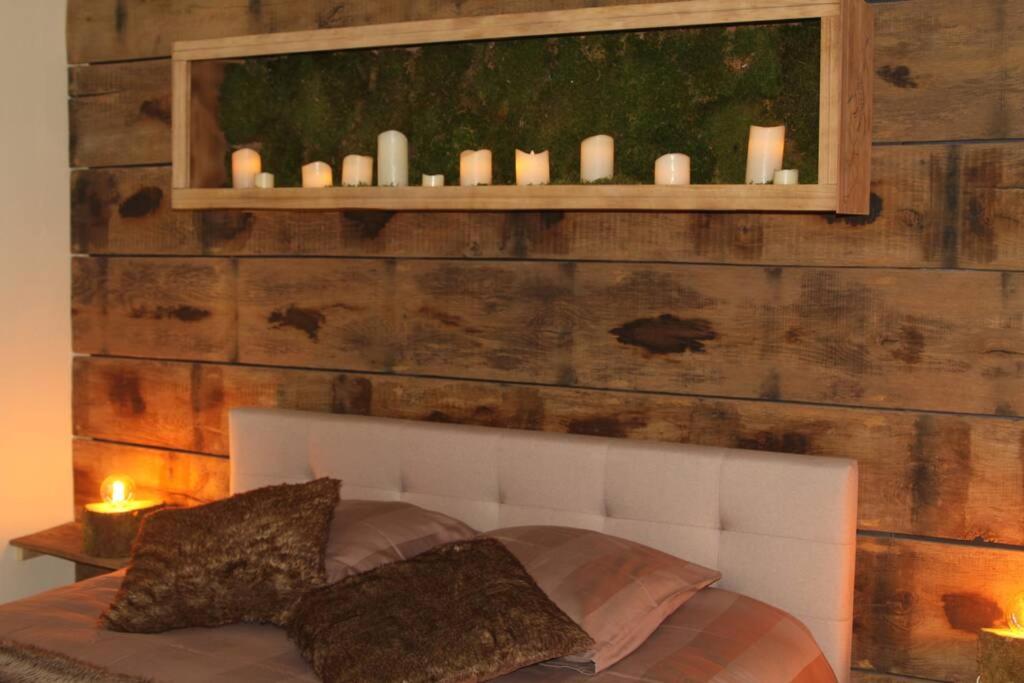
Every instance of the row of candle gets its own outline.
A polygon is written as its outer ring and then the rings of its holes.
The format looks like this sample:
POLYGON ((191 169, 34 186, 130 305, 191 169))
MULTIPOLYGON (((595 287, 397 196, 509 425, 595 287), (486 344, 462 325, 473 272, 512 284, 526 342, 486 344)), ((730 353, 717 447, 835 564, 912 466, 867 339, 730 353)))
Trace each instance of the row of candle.
MULTIPOLYGON (((748 184, 796 184, 798 180, 797 170, 782 170, 785 132, 785 126, 765 127, 751 126, 748 148, 746 179, 748 184)), ((408 186, 408 140, 404 134, 392 130, 380 134, 378 138, 378 186, 408 186)), ((611 179, 614 174, 614 139, 607 135, 595 135, 581 142, 581 182, 592 182, 611 179)), ((244 148, 232 153, 233 187, 238 188, 273 188, 274 175, 262 172, 261 156, 255 150, 244 148)), ((489 149, 463 151, 460 156, 460 186, 490 185, 492 180, 492 154, 489 149)), ((544 185, 550 182, 549 152, 516 152, 516 185, 544 185)), ((657 185, 690 185, 690 157, 679 152, 660 156, 655 162, 654 179, 657 185)), ((351 153, 343 158, 341 185, 346 186, 372 186, 374 158, 351 153)), ((316 161, 302 166, 302 186, 307 189, 333 186, 333 171, 330 165, 316 161)), ((423 174, 422 185, 433 187, 445 185, 445 177, 439 174, 423 174)))

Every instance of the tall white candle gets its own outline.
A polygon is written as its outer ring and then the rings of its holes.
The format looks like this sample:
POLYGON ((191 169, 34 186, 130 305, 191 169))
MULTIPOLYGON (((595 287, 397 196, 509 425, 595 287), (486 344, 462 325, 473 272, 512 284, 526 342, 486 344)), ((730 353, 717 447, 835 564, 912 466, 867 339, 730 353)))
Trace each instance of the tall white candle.
POLYGON ((373 157, 353 154, 344 157, 342 171, 342 186, 369 186, 373 184, 373 157))
POLYGON ((492 150, 482 149, 480 150, 465 150, 460 155, 460 186, 490 185, 492 181, 492 150))
POLYGON ((275 185, 275 178, 273 174, 265 172, 261 172, 255 176, 254 182, 255 188, 266 189, 272 189, 275 185))
POLYGON ((242 148, 232 153, 232 184, 234 188, 243 189, 253 188, 255 176, 261 172, 261 157, 259 153, 254 150, 247 148, 242 148))
POLYGON ((581 144, 581 181, 586 182, 592 182, 605 179, 611 179, 614 174, 614 139, 610 136, 601 134, 589 137, 583 140, 581 144))
POLYGON ((378 171, 378 186, 407 186, 409 181, 408 174, 408 141, 405 135, 395 130, 390 130, 379 134, 377 159, 378 171))
POLYGON ((422 174, 422 186, 427 187, 441 187, 445 185, 445 178, 443 174, 422 174))
POLYGON ((333 185, 333 175, 331 167, 325 162, 315 161, 302 166, 302 187, 307 188, 318 188, 329 187, 333 185))
POLYGON ((774 173, 773 184, 778 185, 794 185, 799 184, 799 173, 798 169, 785 169, 783 170, 779 170, 774 173))
POLYGON ((691 164, 689 156, 681 153, 664 154, 656 160, 655 169, 655 185, 690 185, 690 168, 691 164))
POLYGON ((772 127, 751 126, 748 144, 748 155, 746 173, 746 184, 766 184, 772 181, 774 172, 782 168, 786 129, 784 125, 772 127))
POLYGON ((516 183, 521 186, 534 185, 545 185, 550 183, 549 151, 538 153, 532 151, 528 153, 517 149, 515 153, 516 161, 516 183))

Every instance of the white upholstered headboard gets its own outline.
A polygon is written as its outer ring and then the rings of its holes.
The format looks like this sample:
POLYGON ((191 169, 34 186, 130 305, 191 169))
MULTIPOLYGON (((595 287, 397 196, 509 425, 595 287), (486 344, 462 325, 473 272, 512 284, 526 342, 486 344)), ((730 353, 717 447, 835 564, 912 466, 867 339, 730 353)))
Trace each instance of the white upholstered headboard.
POLYGON ((244 408, 230 411, 231 483, 233 493, 280 482, 299 482, 326 475, 343 479, 342 497, 352 499, 404 500, 454 516, 480 530, 519 525, 550 524, 594 529, 625 537, 722 571, 720 586, 768 602, 798 617, 810 628, 842 683, 849 679, 858 467, 852 460, 685 445, 319 413, 244 408))

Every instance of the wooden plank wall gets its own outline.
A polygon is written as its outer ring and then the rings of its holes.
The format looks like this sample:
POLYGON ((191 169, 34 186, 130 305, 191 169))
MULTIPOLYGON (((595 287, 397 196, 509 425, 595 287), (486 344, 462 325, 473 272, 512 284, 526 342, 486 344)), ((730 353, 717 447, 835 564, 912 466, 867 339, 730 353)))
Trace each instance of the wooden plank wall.
POLYGON ((226 410, 234 405, 262 405, 856 457, 862 473, 854 661, 862 680, 974 680, 975 633, 997 620, 1010 594, 1024 587, 1024 42, 1024 4, 1016 0, 896 0, 876 4, 876 82, 872 214, 863 218, 773 214, 496 213, 492 214, 173 212, 169 209, 169 47, 177 39, 601 4, 592 0, 410 0, 403 2, 312 0, 182 3, 171 0, 69 0, 74 299, 74 404, 76 501, 89 500, 103 475, 116 468, 180 502, 209 500, 226 493, 226 410))

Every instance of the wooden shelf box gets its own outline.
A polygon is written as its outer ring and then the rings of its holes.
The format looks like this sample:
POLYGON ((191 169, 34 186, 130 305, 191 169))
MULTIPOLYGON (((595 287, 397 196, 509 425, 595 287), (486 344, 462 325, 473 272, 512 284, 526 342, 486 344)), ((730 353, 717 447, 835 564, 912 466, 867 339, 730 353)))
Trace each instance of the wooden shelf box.
POLYGON ((832 212, 863 215, 869 212, 873 61, 873 12, 865 0, 681 0, 674 2, 436 20, 179 42, 174 44, 172 66, 173 102, 173 207, 177 209, 251 209, 326 210, 355 209, 408 210, 548 210, 773 211, 832 212), (192 122, 197 105, 193 78, 208 61, 312 52, 538 36, 762 22, 820 18, 821 30, 818 184, 790 186, 756 185, 580 185, 456 187, 338 187, 322 189, 282 188, 267 191, 195 187, 196 169, 224 162, 207 148, 192 122))

